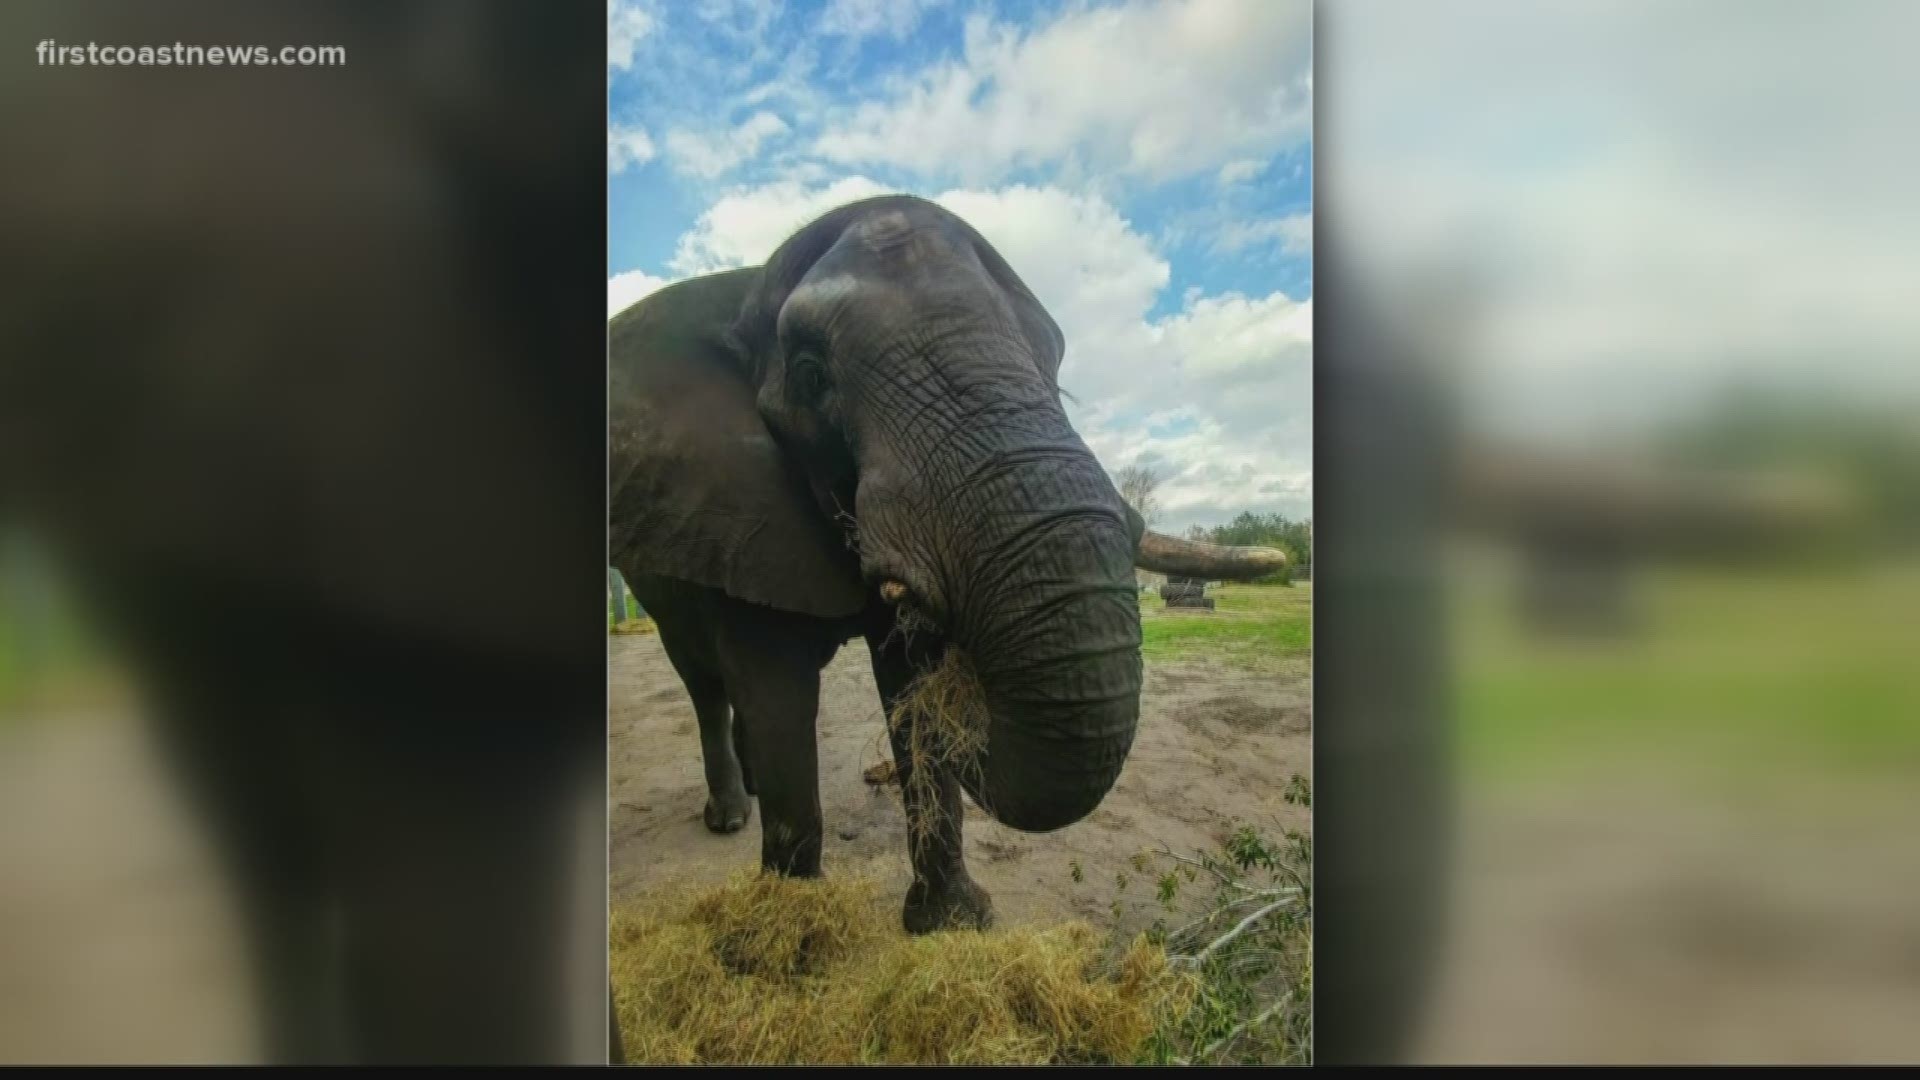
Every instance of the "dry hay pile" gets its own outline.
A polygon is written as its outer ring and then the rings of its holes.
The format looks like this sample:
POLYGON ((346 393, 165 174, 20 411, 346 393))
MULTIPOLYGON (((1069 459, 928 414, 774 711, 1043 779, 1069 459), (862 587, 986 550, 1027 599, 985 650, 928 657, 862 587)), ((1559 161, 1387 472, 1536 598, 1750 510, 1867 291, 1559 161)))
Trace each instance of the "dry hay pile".
POLYGON ((1193 980, 1169 970, 1164 952, 1141 939, 1115 959, 1103 955, 1104 937, 1087 924, 941 933, 915 938, 899 929, 898 910, 880 901, 876 882, 865 878, 792 879, 744 871, 717 888, 614 909, 611 924, 611 968, 626 1057, 634 1063, 804 1063, 981 1064, 1124 1063, 1136 1060, 1157 1027, 1183 1013, 1192 999, 1193 980))

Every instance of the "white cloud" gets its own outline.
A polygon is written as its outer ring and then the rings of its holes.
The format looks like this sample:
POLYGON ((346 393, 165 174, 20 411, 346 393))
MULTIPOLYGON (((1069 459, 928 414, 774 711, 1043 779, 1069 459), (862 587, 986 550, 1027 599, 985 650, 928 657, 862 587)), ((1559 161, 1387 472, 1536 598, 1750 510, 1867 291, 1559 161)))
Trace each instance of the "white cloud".
POLYGON ((1256 159, 1239 159, 1222 166, 1217 176, 1218 182, 1223 186, 1246 182, 1259 174, 1265 167, 1266 163, 1256 159))
POLYGON ((1277 292, 1257 301, 1237 294, 1191 299, 1183 312, 1158 324, 1163 343, 1182 360, 1185 373, 1196 379, 1235 384, 1271 378, 1277 362, 1310 363, 1312 336, 1312 301, 1297 302, 1277 292))
POLYGON ((666 137, 666 149, 680 171, 701 179, 714 179, 758 154, 763 143, 788 131, 789 125, 772 112, 760 111, 735 127, 717 133, 699 134, 683 129, 671 130, 666 137))
POLYGON ((1170 411, 1151 418, 1151 422, 1112 427, 1082 427, 1091 447, 1109 469, 1135 463, 1149 464, 1163 477, 1157 496, 1165 517, 1155 527, 1178 534, 1191 524, 1221 524, 1243 511, 1309 516, 1313 493, 1310 430, 1247 433, 1219 420, 1170 411), (1183 423, 1177 434, 1156 434, 1162 427, 1183 423))
POLYGON ((821 17, 818 27, 822 34, 847 37, 857 40, 882 34, 898 39, 904 38, 920 20, 924 10, 940 0, 832 0, 821 17))
POLYGON ((1077 10, 1026 36, 978 16, 968 19, 964 58, 939 64, 895 88, 889 100, 863 104, 832 122, 815 144, 816 153, 840 163, 881 163, 977 183, 995 179, 1014 167, 1064 162, 1090 171, 1131 173, 1159 179, 1217 168, 1228 161, 1271 152, 1306 139, 1310 125, 1310 5, 1304 0, 1138 0, 1125 6, 1077 10))
POLYGON ((608 315, 610 319, 621 311, 653 292, 671 283, 671 279, 660 278, 635 270, 620 273, 608 278, 608 315))
POLYGON ((625 70, 632 66, 637 45, 653 28, 654 18, 633 0, 608 0, 608 67, 614 70, 625 70))
POLYGON ((699 217, 692 229, 681 238, 669 265, 675 272, 689 275, 760 264, 795 230, 839 205, 884 193, 890 190, 864 177, 846 177, 820 189, 809 189, 792 180, 759 187, 739 189, 721 198, 699 217))
POLYGON ((655 147, 647 132, 639 126, 615 123, 608 126, 608 173, 617 175, 628 168, 643 165, 655 156, 655 147))
POLYGON ((1138 356, 1125 362, 1124 388, 1112 398, 1091 403, 1076 424, 1108 469, 1149 462, 1162 473, 1161 504, 1168 516, 1162 527, 1178 531, 1193 523, 1216 524, 1244 510, 1302 515, 1310 513, 1312 490, 1312 305, 1276 293, 1255 300, 1234 294, 1216 297, 1189 296, 1182 313, 1145 325, 1138 356))
POLYGON ((1272 245, 1285 255, 1304 255, 1312 252, 1313 221, 1310 213, 1302 212, 1277 218, 1252 221, 1234 221, 1224 224, 1214 239, 1214 248, 1217 252, 1230 253, 1256 246, 1272 245))

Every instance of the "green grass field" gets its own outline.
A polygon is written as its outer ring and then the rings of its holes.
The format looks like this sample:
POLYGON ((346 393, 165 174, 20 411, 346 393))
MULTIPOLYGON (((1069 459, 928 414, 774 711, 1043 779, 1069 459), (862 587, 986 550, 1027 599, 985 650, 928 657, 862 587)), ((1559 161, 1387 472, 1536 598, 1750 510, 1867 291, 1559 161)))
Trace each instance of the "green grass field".
POLYGON ((1521 625, 1512 613, 1511 592, 1487 577, 1465 576, 1454 590, 1453 656, 1457 747, 1467 768, 1524 770, 1561 763, 1588 767, 1614 760, 1719 767, 1750 776, 1779 775, 1782 770, 1912 770, 1920 766, 1920 565, 1789 571, 1671 571, 1650 573, 1635 584, 1643 630, 1611 640, 1580 642, 1544 636, 1521 625))
POLYGON ((1149 660, 1213 659, 1251 670, 1268 670, 1287 660, 1309 657, 1312 645, 1312 584, 1298 583, 1290 586, 1250 584, 1218 584, 1210 587, 1207 594, 1217 602, 1214 612, 1168 609, 1155 591, 1141 594, 1143 655, 1149 660))

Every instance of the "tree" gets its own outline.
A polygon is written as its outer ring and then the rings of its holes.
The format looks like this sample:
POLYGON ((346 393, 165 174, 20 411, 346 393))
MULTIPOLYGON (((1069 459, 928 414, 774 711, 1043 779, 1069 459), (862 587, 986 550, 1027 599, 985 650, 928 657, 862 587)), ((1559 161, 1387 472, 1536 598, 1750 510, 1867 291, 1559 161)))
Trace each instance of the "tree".
POLYGON ((1152 466, 1131 465, 1121 470, 1116 477, 1116 484, 1123 499, 1142 519, 1151 528, 1160 517, 1160 508, 1155 494, 1163 478, 1152 466))

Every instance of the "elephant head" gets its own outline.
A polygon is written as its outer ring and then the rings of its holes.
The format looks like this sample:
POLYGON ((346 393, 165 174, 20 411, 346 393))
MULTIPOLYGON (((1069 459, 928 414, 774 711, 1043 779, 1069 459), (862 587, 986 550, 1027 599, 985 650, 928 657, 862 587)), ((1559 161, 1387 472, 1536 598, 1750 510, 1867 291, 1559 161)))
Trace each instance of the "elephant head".
POLYGON ((1058 327, 1006 262, 966 223, 930 201, 887 196, 842 207, 801 230, 771 257, 730 330, 768 429, 801 471, 819 512, 850 527, 864 594, 904 609, 970 655, 984 689, 990 718, 983 755, 958 769, 975 801, 1003 823, 1029 831, 1060 828, 1089 814, 1117 779, 1135 734, 1142 674, 1134 558, 1142 527, 1064 414, 1056 378, 1064 343, 1058 327))

